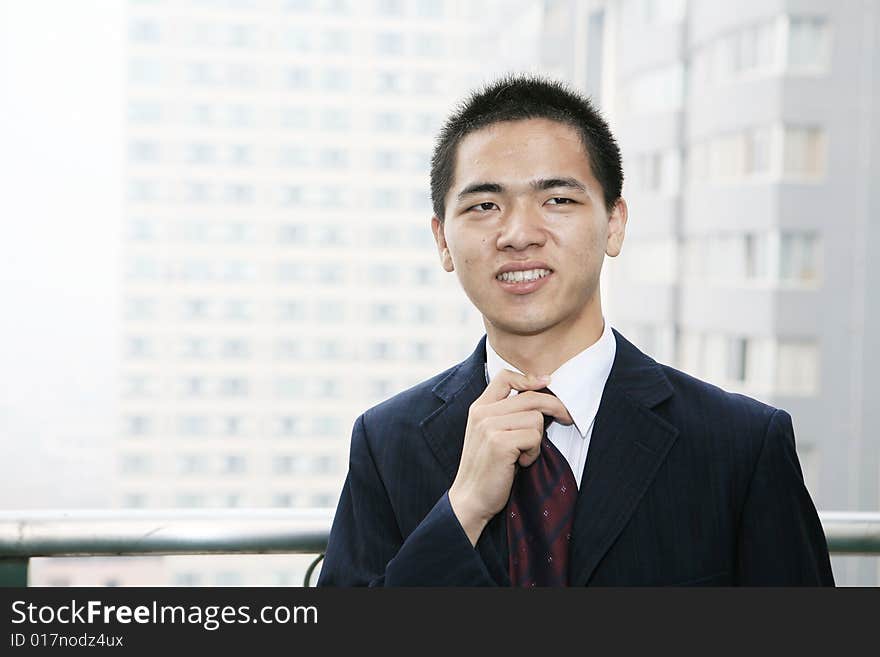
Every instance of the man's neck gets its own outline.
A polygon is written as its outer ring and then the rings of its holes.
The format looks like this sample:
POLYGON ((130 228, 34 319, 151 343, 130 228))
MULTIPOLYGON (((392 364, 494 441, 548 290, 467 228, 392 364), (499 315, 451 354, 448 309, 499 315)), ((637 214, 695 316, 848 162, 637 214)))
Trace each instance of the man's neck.
POLYGON ((563 364, 598 341, 604 331, 604 320, 598 299, 584 314, 573 322, 562 322, 540 333, 532 335, 516 334, 501 330, 486 322, 487 338, 492 347, 499 356, 525 374, 549 374, 555 371, 563 364))

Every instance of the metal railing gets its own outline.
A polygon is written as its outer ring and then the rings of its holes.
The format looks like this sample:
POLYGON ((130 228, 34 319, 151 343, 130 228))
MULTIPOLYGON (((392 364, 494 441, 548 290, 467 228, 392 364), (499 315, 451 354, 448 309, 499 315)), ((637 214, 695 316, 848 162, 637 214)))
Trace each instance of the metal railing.
MULTIPOLYGON (((191 555, 196 554, 319 554, 306 573, 304 585, 309 587, 314 570, 326 546, 334 510, 220 509, 216 510, 172 510, 40 511, 0 512, 0 586, 26 586, 30 557, 191 555)), ((880 512, 825 512, 820 514, 831 554, 880 556, 880 512)))

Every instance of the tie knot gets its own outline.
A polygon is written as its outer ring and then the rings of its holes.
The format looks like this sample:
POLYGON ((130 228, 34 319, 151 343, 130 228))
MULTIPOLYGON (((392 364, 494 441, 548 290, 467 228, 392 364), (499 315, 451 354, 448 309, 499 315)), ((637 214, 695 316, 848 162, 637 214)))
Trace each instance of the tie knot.
MULTIPOLYGON (((544 414, 544 431, 546 432, 550 425, 554 420, 554 416, 544 414)), ((542 393, 549 394, 555 396, 555 395, 549 388, 545 387, 536 391, 542 393)))

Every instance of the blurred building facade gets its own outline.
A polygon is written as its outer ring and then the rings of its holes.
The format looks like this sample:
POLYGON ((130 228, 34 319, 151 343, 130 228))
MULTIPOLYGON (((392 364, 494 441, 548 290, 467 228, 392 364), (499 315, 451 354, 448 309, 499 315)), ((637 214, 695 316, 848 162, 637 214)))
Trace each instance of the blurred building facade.
MULTIPOLYGON (((446 113, 465 91, 503 67, 519 68, 536 60, 540 2, 460 2, 456 0, 147 2, 132 0, 128 18, 127 159, 124 240, 121 432, 115 505, 123 507, 335 507, 346 471, 350 432, 355 418, 369 406, 446 368, 471 352, 483 328, 453 276, 441 270, 431 231, 428 174, 433 139, 446 113), (520 35, 510 53, 497 53, 483 22, 511 10, 523 19, 506 21, 520 35)), ((173 583, 230 583, 228 569, 211 574, 208 559, 174 561, 173 583)), ((258 571, 271 560, 252 560, 253 570, 234 581, 266 581, 258 571)), ((277 582, 302 581, 281 568, 277 582)))
MULTIPOLYGON (((624 155, 625 193, 630 212, 626 244, 620 259, 607 261, 607 296, 611 323, 656 358, 732 391, 742 392, 791 412, 801 464, 816 505, 822 509, 876 510, 880 505, 880 416, 876 403, 880 389, 872 374, 880 363, 880 267, 867 256, 880 246, 880 193, 872 183, 880 173, 880 68, 880 7, 872 1, 843 3, 826 0, 786 0, 719 3, 708 0, 593 0, 581 3, 547 2, 545 23, 555 35, 567 25, 572 39, 556 39, 544 51, 542 64, 593 95, 610 118, 624 155)), ((839 582, 877 584, 878 558, 834 559, 839 582)))

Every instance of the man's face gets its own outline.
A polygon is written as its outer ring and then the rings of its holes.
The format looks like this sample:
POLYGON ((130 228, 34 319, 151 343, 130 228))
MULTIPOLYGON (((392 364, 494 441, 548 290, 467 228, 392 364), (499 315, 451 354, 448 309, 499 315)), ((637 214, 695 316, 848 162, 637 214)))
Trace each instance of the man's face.
POLYGON ((594 176, 578 133, 567 125, 543 118, 497 123, 468 135, 458 145, 454 178, 446 197, 445 221, 431 220, 444 269, 457 272, 462 288, 490 325, 498 330, 519 335, 535 335, 561 324, 575 325, 587 314, 587 309, 596 294, 604 255, 616 256, 622 246, 627 208, 621 199, 610 214, 606 209, 602 188, 594 176))

